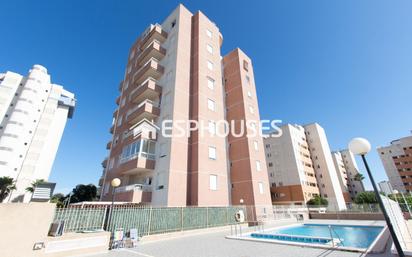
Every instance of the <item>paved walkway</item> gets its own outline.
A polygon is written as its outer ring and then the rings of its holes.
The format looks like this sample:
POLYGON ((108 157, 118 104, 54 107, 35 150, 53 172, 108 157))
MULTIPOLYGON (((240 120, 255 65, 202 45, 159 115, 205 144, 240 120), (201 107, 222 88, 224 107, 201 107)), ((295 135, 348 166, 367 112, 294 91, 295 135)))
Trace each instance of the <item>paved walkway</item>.
MULTIPOLYGON (((367 255, 359 253, 331 250, 319 249, 304 247, 283 245, 270 243, 252 242, 236 240, 226 239, 225 236, 230 234, 230 230, 197 235, 193 235, 150 242, 142 243, 135 249, 131 249, 113 250, 106 254, 92 256, 107 257, 358 257, 367 255)), ((387 257, 391 256, 388 248, 385 254, 370 254, 366 257, 387 257)))

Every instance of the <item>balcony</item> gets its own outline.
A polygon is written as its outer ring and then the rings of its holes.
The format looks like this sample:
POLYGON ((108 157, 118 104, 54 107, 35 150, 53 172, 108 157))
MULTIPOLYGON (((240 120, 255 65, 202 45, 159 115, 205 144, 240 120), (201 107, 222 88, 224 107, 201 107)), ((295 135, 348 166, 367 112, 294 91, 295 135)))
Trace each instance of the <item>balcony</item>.
POLYGON ((114 133, 114 123, 110 128, 109 132, 112 134, 114 133))
POLYGON ((127 116, 127 121, 132 125, 144 119, 146 119, 150 121, 158 117, 160 113, 160 108, 159 110, 158 105, 153 102, 149 100, 145 100, 138 105, 136 109, 131 111, 127 116))
POLYGON ((110 150, 112 146, 112 141, 111 140, 107 143, 106 148, 108 150, 110 150))
POLYGON ((113 117, 116 118, 118 113, 118 109, 116 109, 113 113, 113 117))
POLYGON ((145 173, 149 173, 153 171, 155 167, 155 162, 154 157, 153 157, 143 154, 136 156, 133 158, 125 160, 122 160, 122 162, 119 166, 118 171, 123 175, 133 175, 145 173))
POLYGON ((131 93, 131 99, 133 103, 137 103, 141 102, 146 99, 153 101, 160 97, 158 96, 161 94, 162 90, 161 86, 157 85, 155 80, 153 78, 149 78, 145 81, 134 90, 131 93))
POLYGON ((108 161, 108 157, 106 157, 102 162, 101 164, 103 168, 106 168, 107 166, 108 161))
POLYGON ((154 24, 156 25, 150 25, 143 34, 141 41, 141 49, 145 49, 153 40, 156 40, 162 43, 166 40, 168 36, 167 32, 165 32, 159 24, 154 24))
POLYGON ((138 184, 132 184, 134 185, 129 185, 120 187, 116 189, 115 198, 116 196, 116 201, 120 201, 136 203, 150 203, 151 201, 151 195, 150 186, 146 185, 138 184))
POLYGON ((156 40, 154 40, 147 46, 139 56, 137 59, 137 63, 140 65, 142 65, 148 61, 149 61, 150 58, 154 58, 158 60, 161 60, 166 54, 166 50, 162 47, 161 46, 160 42, 156 40))
POLYGON ((147 172, 152 172, 155 167, 155 146, 156 142, 152 140, 144 139, 140 139, 124 147, 120 156, 120 164, 118 170, 122 175, 129 174, 139 174, 147 172))
POLYGON ((164 67, 160 65, 158 60, 152 57, 135 73, 133 77, 134 83, 138 85, 143 83, 144 81, 150 77, 157 80, 163 75, 164 71, 164 67))
POLYGON ((120 96, 118 96, 115 101, 118 106, 120 103, 120 96))

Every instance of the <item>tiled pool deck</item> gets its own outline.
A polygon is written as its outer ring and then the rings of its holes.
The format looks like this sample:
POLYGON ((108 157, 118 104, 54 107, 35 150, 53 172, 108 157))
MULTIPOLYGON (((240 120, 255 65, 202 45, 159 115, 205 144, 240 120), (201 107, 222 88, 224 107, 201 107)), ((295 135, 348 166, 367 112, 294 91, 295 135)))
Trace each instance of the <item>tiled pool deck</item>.
MULTIPOLYGON (((276 244, 271 243, 253 242, 227 239, 224 237, 230 234, 230 228, 222 231, 176 237, 154 241, 140 243, 137 248, 131 249, 113 250, 106 254, 94 255, 92 256, 111 257, 205 257, 327 257, 352 257, 359 256, 378 257, 391 256, 388 248, 384 254, 370 254, 366 255, 362 253, 348 252, 336 250, 320 249, 305 247, 276 244)), ((272 226, 278 226, 293 223, 287 222, 280 222, 272 226)), ((357 224, 352 221, 342 221, 342 224, 357 224)), ((369 224, 381 225, 381 222, 370 222, 369 224)), ((359 221, 359 224, 365 224, 365 221, 359 221)), ((328 221, 311 221, 321 223, 328 221)))

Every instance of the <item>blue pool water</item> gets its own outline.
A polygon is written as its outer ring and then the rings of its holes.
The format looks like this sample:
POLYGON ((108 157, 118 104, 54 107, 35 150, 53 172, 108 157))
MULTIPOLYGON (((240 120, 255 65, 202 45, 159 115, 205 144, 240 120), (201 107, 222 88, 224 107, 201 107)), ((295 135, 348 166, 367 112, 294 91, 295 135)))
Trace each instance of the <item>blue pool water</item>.
MULTIPOLYGON (((268 233, 252 233, 251 236, 255 238, 260 238, 273 239, 287 241, 293 241, 303 243, 327 244, 330 243, 330 232, 328 225, 314 224, 304 224, 298 226, 288 227, 275 230, 268 233)), ((341 246, 359 248, 368 248, 376 238, 383 228, 382 226, 361 226, 339 225, 331 225, 333 238, 339 238, 342 242, 341 246)))

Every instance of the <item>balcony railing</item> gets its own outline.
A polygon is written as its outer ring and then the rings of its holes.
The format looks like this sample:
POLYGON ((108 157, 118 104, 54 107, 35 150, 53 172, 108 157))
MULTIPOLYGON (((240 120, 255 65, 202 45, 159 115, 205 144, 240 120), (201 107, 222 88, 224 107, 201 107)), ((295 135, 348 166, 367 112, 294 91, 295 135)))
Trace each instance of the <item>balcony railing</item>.
POLYGON ((131 185, 123 186, 116 189, 116 192, 123 192, 139 190, 142 191, 150 191, 150 185, 138 184, 133 184, 131 185))
POLYGON ((143 83, 133 90, 130 93, 132 102, 137 103, 142 101, 146 99, 153 100, 151 101, 158 99, 162 91, 162 87, 156 84, 156 80, 150 77, 143 82, 143 83))
POLYGON ((145 100, 138 105, 134 108, 129 111, 127 115, 127 119, 129 123, 130 124, 134 124, 144 119, 151 120, 152 120, 158 117, 160 113, 160 108, 159 110, 158 104, 150 100, 145 100))
POLYGON ((141 49, 145 49, 153 40, 156 40, 162 43, 166 40, 168 36, 167 32, 165 32, 159 24, 154 24, 156 25, 151 24, 145 31, 142 36, 141 43, 141 49))
POLYGON ((153 40, 139 55, 137 58, 137 62, 140 66, 141 65, 147 62, 150 58, 154 58, 158 60, 161 60, 166 54, 166 49, 165 49, 162 47, 160 42, 156 40, 153 40))
POLYGON ((147 78, 151 77, 157 80, 163 75, 164 71, 164 67, 160 65, 158 60, 155 58, 151 57, 140 69, 136 71, 133 77, 133 83, 138 85, 145 81, 147 78))

